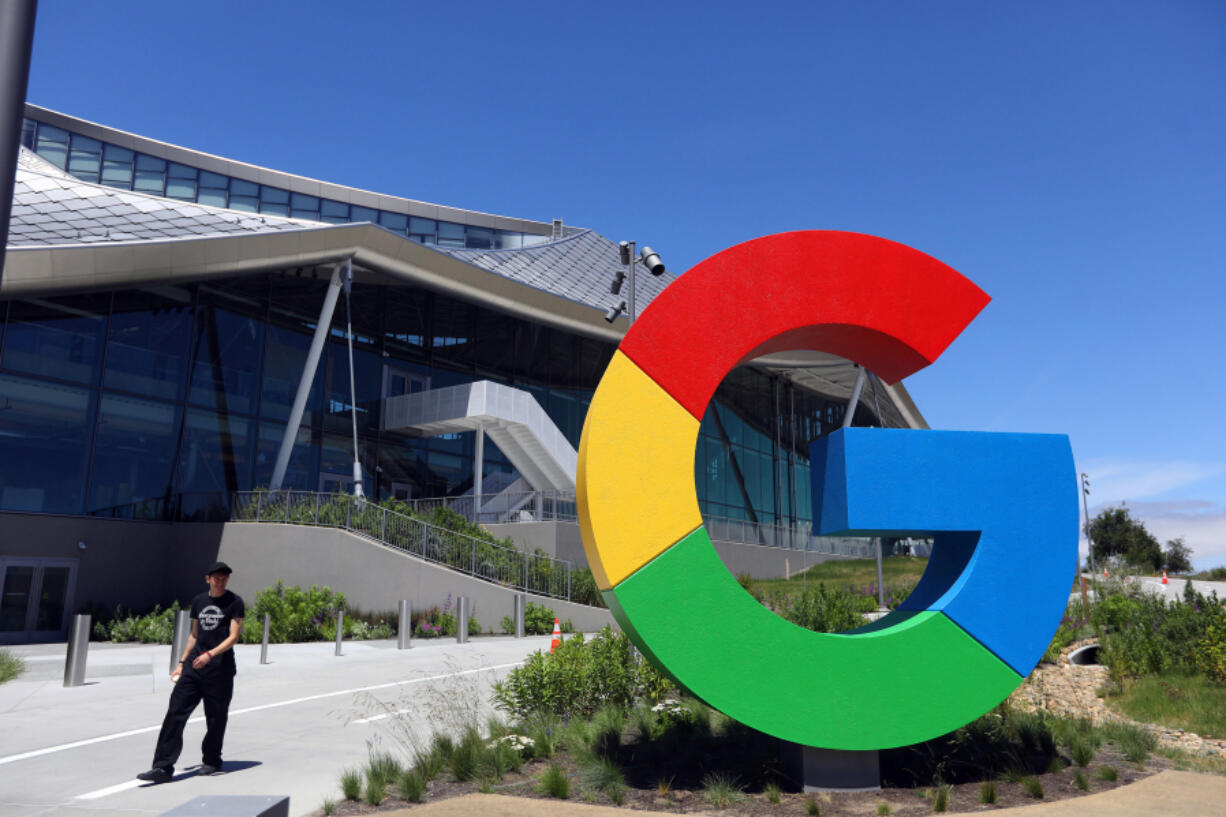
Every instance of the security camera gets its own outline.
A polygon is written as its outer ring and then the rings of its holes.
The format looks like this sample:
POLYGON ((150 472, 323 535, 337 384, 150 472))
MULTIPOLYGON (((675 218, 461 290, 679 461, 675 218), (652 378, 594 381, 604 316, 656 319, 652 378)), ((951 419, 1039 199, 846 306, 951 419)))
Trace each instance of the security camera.
POLYGON ((617 295, 619 293, 627 274, 624 271, 618 270, 615 274, 610 287, 610 294, 617 295))
POLYGON ((658 254, 653 251, 650 247, 644 246, 640 252, 642 262, 651 274, 658 277, 666 271, 665 267, 658 254))
POLYGON ((605 319, 608 323, 613 323, 619 315, 623 313, 626 307, 626 301, 622 300, 617 306, 611 308, 606 312, 605 319))
POLYGON ((621 241, 619 244, 619 251, 621 263, 627 266, 630 262, 630 253, 629 242, 625 241, 621 241))

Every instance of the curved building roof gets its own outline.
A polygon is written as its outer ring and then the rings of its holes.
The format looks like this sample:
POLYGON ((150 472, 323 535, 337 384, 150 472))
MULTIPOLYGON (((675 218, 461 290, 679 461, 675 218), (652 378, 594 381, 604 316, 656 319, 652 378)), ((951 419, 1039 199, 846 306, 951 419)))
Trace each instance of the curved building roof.
MULTIPOLYGON (((352 258, 359 272, 414 282, 534 320, 616 343, 627 327, 624 317, 609 325, 603 313, 621 298, 608 292, 612 273, 620 267, 617 244, 592 230, 496 216, 389 197, 237 163, 27 106, 27 113, 89 139, 166 156, 186 166, 229 173, 231 178, 277 182, 292 192, 350 201, 396 208, 405 215, 420 211, 499 229, 535 229, 542 243, 513 249, 483 249, 426 245, 399 232, 368 222, 333 223, 212 206, 81 180, 23 147, 16 177, 7 255, 0 297, 23 297, 178 280, 197 280, 329 264, 352 258)), ((755 361, 808 389, 836 399, 848 399, 857 373, 852 363, 831 355, 804 352, 773 355, 755 361)), ((927 427, 901 383, 890 387, 873 377, 862 399, 888 425, 927 427)), ((640 311, 676 277, 670 272, 658 277, 639 271, 636 292, 640 311)))

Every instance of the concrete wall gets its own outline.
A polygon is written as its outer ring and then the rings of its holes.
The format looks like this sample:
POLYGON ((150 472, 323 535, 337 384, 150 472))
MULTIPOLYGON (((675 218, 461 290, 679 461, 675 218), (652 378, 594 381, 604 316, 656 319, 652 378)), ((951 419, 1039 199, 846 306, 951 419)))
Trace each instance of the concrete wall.
MULTIPOLYGON (((341 530, 277 524, 228 523, 221 537, 220 557, 235 569, 229 586, 251 604, 257 592, 279 580, 290 586, 326 585, 345 594, 349 605, 367 611, 396 611, 400 599, 409 598, 414 610, 444 604, 448 596, 467 595, 472 601, 472 610, 483 631, 501 632, 501 618, 512 615, 515 591, 445 568, 341 530)), ((529 600, 552 608, 560 619, 571 619, 577 631, 593 631, 614 623, 609 611, 529 594, 529 600)))
MULTIPOLYGON (((836 555, 786 550, 772 547, 715 540, 713 544, 727 568, 734 575, 745 572, 758 579, 783 578, 825 561, 848 558, 836 555)), ((487 524, 486 528, 497 538, 510 537, 520 549, 530 550, 539 548, 555 558, 570 560, 574 566, 585 567, 587 563, 578 524, 565 522, 534 522, 527 523, 487 524)))
POLYGON ((70 612, 77 612, 90 603, 111 609, 120 604, 139 611, 177 599, 184 602, 205 588, 203 571, 217 555, 222 525, 127 521, 89 517, 12 513, 0 513, 0 556, 76 559, 76 579, 70 600, 70 612))
POLYGON ((757 545, 718 541, 714 541, 714 546, 724 564, 733 575, 748 573, 755 579, 784 578, 799 573, 806 568, 823 562, 852 558, 844 556, 784 549, 757 545))
POLYGON ((573 567, 586 567, 588 563, 585 554, 578 524, 567 522, 519 522, 521 523, 488 524, 484 526, 497 538, 510 537, 519 548, 530 552, 538 548, 554 558, 570 561, 573 567))

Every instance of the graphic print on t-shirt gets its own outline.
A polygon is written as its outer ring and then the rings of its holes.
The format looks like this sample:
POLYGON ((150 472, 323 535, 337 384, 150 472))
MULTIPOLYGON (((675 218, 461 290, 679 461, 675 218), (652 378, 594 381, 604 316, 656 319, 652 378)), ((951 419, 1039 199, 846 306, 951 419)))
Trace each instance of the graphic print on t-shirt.
POLYGON ((200 611, 198 618, 200 626, 203 630, 210 631, 216 629, 220 622, 224 619, 225 615, 222 610, 215 605, 209 605, 200 611))

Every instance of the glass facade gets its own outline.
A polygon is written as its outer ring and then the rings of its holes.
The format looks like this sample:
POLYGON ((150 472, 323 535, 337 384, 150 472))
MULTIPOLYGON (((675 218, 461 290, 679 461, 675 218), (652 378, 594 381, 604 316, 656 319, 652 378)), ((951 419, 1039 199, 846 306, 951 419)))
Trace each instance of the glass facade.
POLYGON ((23 121, 22 144, 61 169, 82 180, 112 187, 234 210, 332 223, 372 222, 424 244, 456 248, 489 249, 518 249, 549 241, 549 236, 513 231, 491 229, 367 208, 260 184, 153 157, 27 118, 23 121))
MULTIPOLYGON (((0 303, 0 510, 187 519, 223 518, 232 493, 268 484, 327 285, 327 272, 310 270, 0 303)), ((418 498, 466 494, 473 486, 474 437, 470 433, 421 438, 380 429, 381 398, 487 378, 531 392, 576 449, 590 399, 615 347, 399 282, 355 284, 351 303, 359 445, 368 496, 418 498)), ((783 378, 744 367, 726 377, 701 426, 695 457, 696 486, 703 513, 766 523, 810 519, 807 444, 841 423, 844 406, 799 389, 783 378)), ((344 304, 339 304, 297 435, 284 487, 312 491, 350 488, 353 448, 344 304)), ((484 452, 486 485, 508 485, 514 475, 506 457, 487 439, 484 452)))

